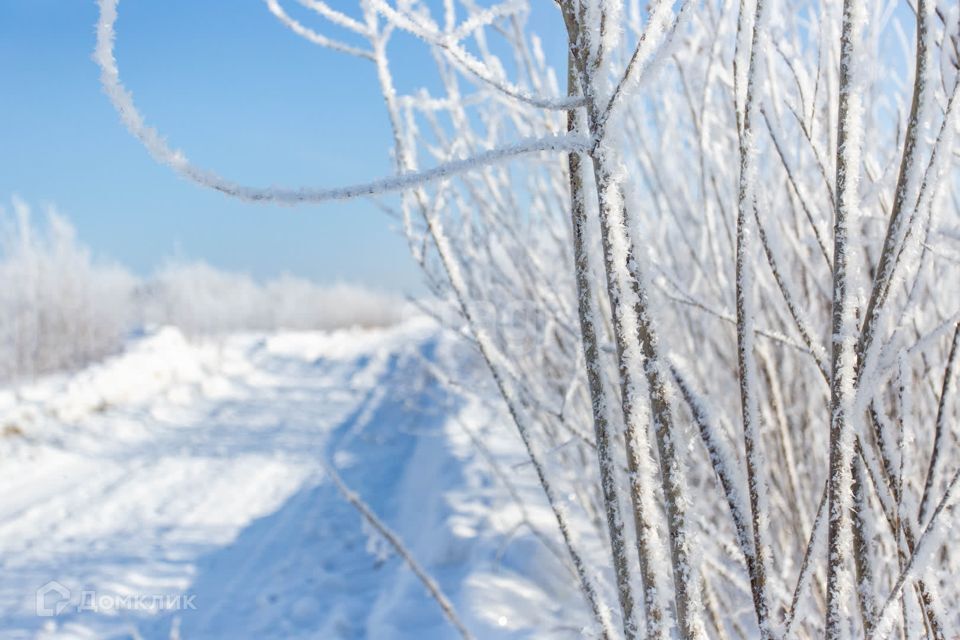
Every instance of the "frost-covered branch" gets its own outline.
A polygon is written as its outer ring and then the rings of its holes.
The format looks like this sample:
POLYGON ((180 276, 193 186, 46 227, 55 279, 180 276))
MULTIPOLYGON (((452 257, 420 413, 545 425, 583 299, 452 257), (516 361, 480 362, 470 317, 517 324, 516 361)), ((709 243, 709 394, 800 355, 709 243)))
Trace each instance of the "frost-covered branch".
POLYGON ((400 539, 370 508, 356 493, 350 490, 330 463, 320 460, 325 472, 343 498, 356 509, 366 522, 376 530, 393 548, 398 555, 422 583, 430 595, 438 604, 444 615, 460 636, 466 640, 471 640, 475 637, 466 627, 460 619, 453 605, 436 582, 416 559, 400 539))
POLYGON ((848 563, 854 553, 851 528, 853 440, 858 416, 855 411, 857 319, 853 265, 856 241, 852 234, 860 208, 858 189, 860 184, 863 104, 857 78, 858 58, 861 54, 860 40, 867 14, 861 0, 844 0, 841 42, 840 87, 838 122, 836 191, 837 207, 834 216, 832 339, 830 419, 830 443, 828 525, 827 598, 826 630, 829 640, 841 639, 850 587, 848 563))
POLYGON ((134 104, 132 95, 122 84, 114 55, 115 25, 119 0, 100 0, 100 17, 97 28, 97 45, 94 57, 101 70, 101 84, 127 128, 146 148, 156 160, 171 167, 184 177, 201 185, 240 199, 253 202, 273 202, 283 204, 318 203, 379 195, 411 188, 434 182, 512 158, 544 151, 566 152, 586 150, 591 142, 578 137, 565 135, 547 136, 519 142, 482 152, 468 158, 448 162, 428 170, 396 176, 350 186, 329 188, 259 188, 235 183, 212 172, 193 165, 181 151, 171 148, 159 133, 147 124, 134 104))
POLYGON ((327 37, 305 26, 291 17, 286 12, 278 0, 264 0, 271 13, 285 26, 298 35, 316 45, 341 53, 365 59, 372 60, 372 52, 357 48, 327 37))
MULTIPOLYGON (((769 546, 766 538, 769 516, 766 473, 760 427, 756 365, 754 349, 754 313, 752 267, 750 263, 752 236, 751 220, 757 197, 757 152, 754 127, 754 119, 759 99, 759 65, 763 55, 760 49, 764 40, 765 0, 755 0, 746 79, 745 97, 740 118, 742 129, 740 136, 740 171, 737 201, 735 277, 737 348, 737 362, 748 489, 752 518, 754 570, 750 575, 755 610, 762 638, 768 639, 775 635, 770 610, 768 575, 769 546)), ((745 23, 748 4, 742 3, 740 20, 745 23)))

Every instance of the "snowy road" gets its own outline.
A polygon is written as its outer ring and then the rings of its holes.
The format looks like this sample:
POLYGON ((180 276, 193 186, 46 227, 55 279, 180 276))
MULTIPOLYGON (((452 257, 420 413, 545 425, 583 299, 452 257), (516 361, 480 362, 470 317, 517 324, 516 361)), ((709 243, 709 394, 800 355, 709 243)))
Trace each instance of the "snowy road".
MULTIPOLYGON (((172 329, 136 341, 125 354, 73 376, 45 380, 15 394, 0 392, 0 454, 0 638, 447 638, 455 635, 417 581, 325 479, 319 460, 330 457, 348 484, 404 538, 481 637, 529 637, 530 627, 542 627, 560 606, 520 575, 547 571, 542 548, 516 532, 515 513, 469 445, 464 429, 484 430, 484 411, 449 395, 428 373, 423 361, 438 361, 449 348, 425 321, 415 320, 388 331, 231 337, 215 344, 191 345, 172 329), (38 601, 37 589, 50 584, 38 601)), ((516 444, 507 436, 489 441, 508 460, 516 444)))

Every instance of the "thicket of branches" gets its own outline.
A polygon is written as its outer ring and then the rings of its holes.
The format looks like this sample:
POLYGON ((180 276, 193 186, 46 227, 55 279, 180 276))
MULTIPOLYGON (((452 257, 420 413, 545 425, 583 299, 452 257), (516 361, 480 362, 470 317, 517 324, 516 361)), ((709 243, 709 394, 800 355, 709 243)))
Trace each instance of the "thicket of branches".
POLYGON ((219 270, 204 263, 174 259, 148 278, 139 278, 122 267, 94 259, 66 219, 52 211, 44 224, 37 224, 26 204, 15 199, 10 216, 0 208, 0 383, 19 382, 43 374, 81 367, 120 350, 132 333, 146 326, 174 325, 190 336, 213 336, 231 331, 326 330, 352 326, 383 326, 395 323, 404 315, 406 306, 402 300, 350 285, 321 286, 300 278, 286 275, 261 283, 246 275, 219 270))
POLYGON ((122 84, 112 50, 118 0, 102 0, 96 53, 104 86, 125 123, 156 158, 203 185, 250 201, 317 202, 397 191, 405 234, 435 293, 459 318, 447 323, 474 342, 524 445, 558 526, 542 535, 558 540, 584 607, 569 614, 598 637, 955 637, 960 619, 957 548, 947 535, 958 477, 957 399, 960 235, 957 162, 958 7, 948 1, 668 0, 557 0, 553 9, 569 39, 567 59, 547 61, 527 23, 528 1, 362 0, 348 11, 319 0, 300 0, 313 15, 300 21, 279 0, 265 0, 271 13, 296 34, 331 50, 368 61, 382 92, 393 135, 396 176, 344 188, 263 188, 238 184, 192 164, 145 123, 122 84), (433 56, 438 85, 400 93, 393 80, 390 40, 398 31, 417 37, 433 56))

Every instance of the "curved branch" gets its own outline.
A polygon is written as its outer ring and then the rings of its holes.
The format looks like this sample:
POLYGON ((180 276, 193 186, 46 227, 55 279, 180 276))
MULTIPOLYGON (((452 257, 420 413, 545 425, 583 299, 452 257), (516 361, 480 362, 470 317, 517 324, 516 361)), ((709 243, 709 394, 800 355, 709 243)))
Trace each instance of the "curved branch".
POLYGON ((101 83, 105 92, 127 128, 146 148, 157 161, 168 165, 184 177, 201 185, 240 199, 253 202, 272 202, 284 204, 317 203, 383 194, 426 184, 519 156, 545 151, 570 152, 583 152, 590 148, 591 142, 584 137, 568 134, 521 140, 511 145, 492 149, 461 160, 447 162, 427 170, 407 173, 349 186, 326 188, 253 187, 236 183, 211 171, 192 165, 183 152, 172 148, 154 128, 148 126, 134 104, 132 95, 122 84, 114 54, 115 30, 118 0, 99 0, 100 14, 97 26, 97 42, 94 58, 101 70, 101 83))
POLYGON ((365 25, 341 12, 331 8, 327 3, 321 0, 299 0, 299 3, 305 7, 312 10, 338 26, 364 36, 368 36, 368 30, 365 25))
POLYGON ((298 35, 314 44, 339 52, 369 60, 373 60, 373 54, 366 50, 351 46, 329 38, 303 25, 288 15, 277 0, 264 0, 270 12, 285 26, 298 35))
POLYGON ((500 4, 485 8, 476 12, 455 28, 452 35, 457 40, 461 40, 483 27, 494 23, 496 20, 514 15, 524 10, 528 5, 521 0, 508 0, 500 4))
POLYGON ((532 94, 522 88, 505 81, 498 80, 483 63, 458 44, 455 37, 440 33, 435 29, 417 23, 409 16, 399 12, 382 0, 371 0, 373 5, 391 24, 407 32, 428 44, 447 51, 452 61, 475 77, 504 94, 517 100, 539 108, 558 110, 567 110, 585 105, 585 99, 581 97, 546 98, 532 94))

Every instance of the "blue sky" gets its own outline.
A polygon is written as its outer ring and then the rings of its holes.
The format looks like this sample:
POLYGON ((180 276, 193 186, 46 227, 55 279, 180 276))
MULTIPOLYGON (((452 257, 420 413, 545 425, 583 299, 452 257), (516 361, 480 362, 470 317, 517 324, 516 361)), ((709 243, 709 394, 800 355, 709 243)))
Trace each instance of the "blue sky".
MULTIPOLYGON (((0 0, 0 205, 16 193, 35 207, 53 204, 74 223, 82 240, 99 255, 146 274, 170 256, 203 259, 216 266, 267 278, 286 271, 321 281, 358 282, 386 289, 418 290, 420 278, 394 222, 367 200, 296 208, 245 204, 188 183, 155 162, 123 128, 99 87, 98 71, 91 58, 97 12, 95 0, 0 0)), ((367 180, 391 173, 389 130, 371 64, 322 50, 289 32, 270 15, 262 0, 122 0, 117 50, 122 76, 147 120, 198 164, 237 181, 259 184, 330 186, 367 180)), ((431 85, 424 49, 395 35, 394 67, 399 87, 431 85)), ((549 59, 564 61, 563 35, 549 1, 533 2, 535 28, 541 35, 549 59)), ((283 5, 308 24, 318 25, 292 0, 283 5)), ((340 0, 334 5, 352 8, 356 0, 340 0)))
MULTIPOLYGON (((53 203, 74 223, 82 240, 98 254, 145 274, 171 255, 203 259, 214 265, 266 278, 287 271, 324 282, 349 280, 389 289, 417 290, 420 277, 392 220, 367 201, 294 208, 244 204, 186 182, 152 160, 122 126, 100 89, 97 69, 91 59, 97 10, 93 0, 3 0, 0 4, 0 203, 17 194, 35 207, 53 203)), ((122 75, 147 119, 196 162, 237 180, 260 184, 335 185, 385 175, 391 171, 389 130, 371 65, 319 49, 294 35, 274 20, 260 0, 126 0, 120 4, 117 51, 122 75)), ((416 76, 416 56, 402 72, 416 76)))

